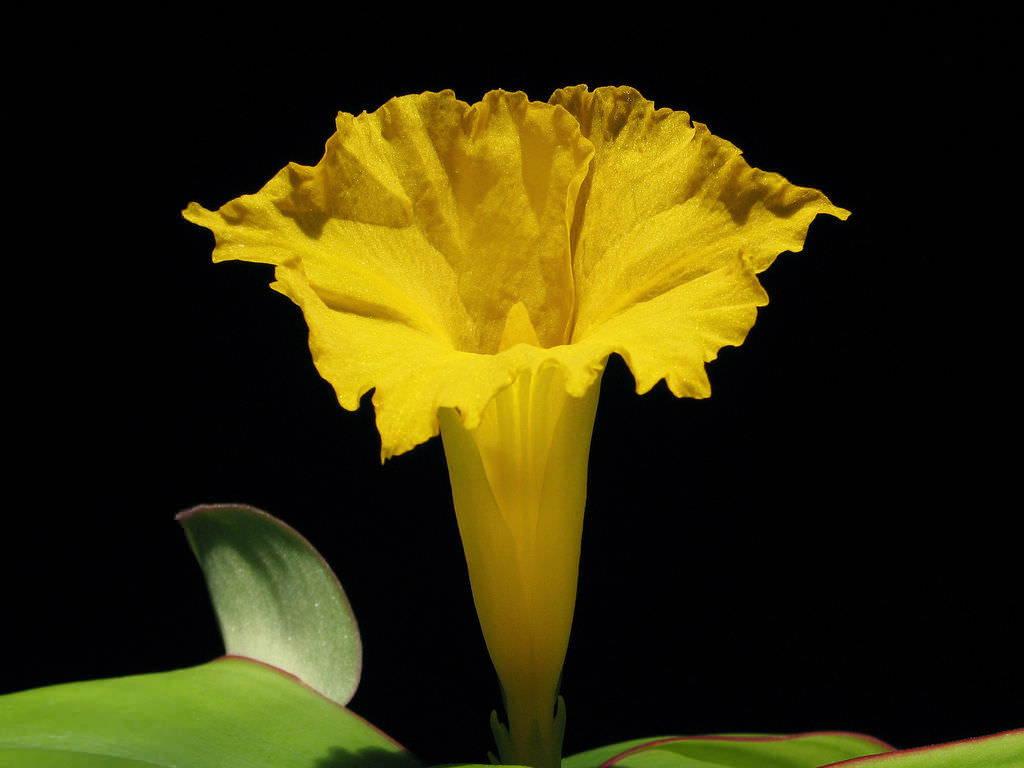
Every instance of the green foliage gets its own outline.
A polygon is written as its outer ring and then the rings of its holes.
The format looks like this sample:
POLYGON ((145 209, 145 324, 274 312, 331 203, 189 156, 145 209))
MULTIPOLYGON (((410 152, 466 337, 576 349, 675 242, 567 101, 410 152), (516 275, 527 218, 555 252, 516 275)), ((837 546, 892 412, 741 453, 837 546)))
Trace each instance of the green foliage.
POLYGON ((1024 768, 1024 728, 999 734, 925 748, 907 750, 849 763, 849 768, 1024 768))
MULTIPOLYGON (((198 507, 179 516, 204 573, 228 652, 232 655, 201 666, 170 672, 60 685, 0 697, 0 768, 405 768, 421 768, 421 763, 393 740, 344 707, 359 683, 361 650, 357 625, 337 578, 316 551, 294 530, 259 510, 241 506, 198 507)), ((561 768, 944 768, 1024 768, 1023 730, 930 748, 896 752, 871 737, 845 733, 814 733, 789 736, 743 735, 641 739, 610 745, 565 758, 561 768)))
POLYGON ((762 735, 687 737, 669 737, 635 740, 607 746, 569 757, 563 761, 563 768, 684 768, 818 768, 843 760, 886 752, 892 749, 872 738, 858 734, 842 733, 811 733, 790 736, 762 735))
POLYGON ((66 766, 98 768, 207 768, 217 766, 240 768, 418 768, 419 762, 396 743, 362 719, 279 670, 251 660, 229 657, 200 666, 171 672, 59 685, 0 697, 0 766, 15 768, 66 766))

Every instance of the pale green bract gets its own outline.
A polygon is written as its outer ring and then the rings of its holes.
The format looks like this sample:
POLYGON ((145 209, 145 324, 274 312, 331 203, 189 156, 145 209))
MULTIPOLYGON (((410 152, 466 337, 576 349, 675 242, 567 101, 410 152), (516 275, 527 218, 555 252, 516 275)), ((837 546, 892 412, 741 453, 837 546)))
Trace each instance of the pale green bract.
POLYGON ((357 623, 339 581, 314 548, 298 532, 256 508, 238 505, 219 505, 194 508, 178 515, 206 579, 227 653, 256 659, 290 672, 324 695, 344 706, 354 694, 361 674, 362 650, 357 623))

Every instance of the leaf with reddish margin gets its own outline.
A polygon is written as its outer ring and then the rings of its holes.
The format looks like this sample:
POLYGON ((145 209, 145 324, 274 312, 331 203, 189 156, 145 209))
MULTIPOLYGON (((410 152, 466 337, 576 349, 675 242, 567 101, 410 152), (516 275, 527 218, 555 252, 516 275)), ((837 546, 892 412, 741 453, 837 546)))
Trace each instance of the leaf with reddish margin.
POLYGON ((35 768, 205 768, 212 766, 259 768, 419 768, 419 761, 378 729, 283 671, 249 659, 226 657, 201 666, 168 672, 50 686, 0 697, 0 766, 35 768))
POLYGON ((211 505, 195 507, 178 515, 206 580, 228 655, 253 658, 289 672, 324 695, 344 706, 354 694, 361 675, 362 651, 357 623, 345 594, 333 572, 320 555, 298 532, 265 512, 246 505, 211 505))
POLYGON ((920 748, 904 750, 882 755, 852 759, 831 764, 825 768, 903 768, 1024 768, 1024 728, 992 735, 920 748))
POLYGON ((561 768, 816 768, 838 761, 892 751, 892 747, 874 738, 860 734, 836 732, 817 732, 792 735, 770 735, 758 734, 675 737, 635 740, 599 748, 565 758, 561 768))

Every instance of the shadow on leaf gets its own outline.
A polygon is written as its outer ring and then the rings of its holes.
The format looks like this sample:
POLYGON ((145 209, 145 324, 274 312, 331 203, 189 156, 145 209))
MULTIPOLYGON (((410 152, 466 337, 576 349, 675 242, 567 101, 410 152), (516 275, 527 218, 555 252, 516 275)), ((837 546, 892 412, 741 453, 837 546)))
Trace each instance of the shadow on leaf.
POLYGON ((397 753, 377 747, 371 747, 355 750, 347 750, 337 747, 332 747, 327 755, 319 759, 313 764, 313 768, 419 768, 420 762, 410 754, 405 752, 397 753))

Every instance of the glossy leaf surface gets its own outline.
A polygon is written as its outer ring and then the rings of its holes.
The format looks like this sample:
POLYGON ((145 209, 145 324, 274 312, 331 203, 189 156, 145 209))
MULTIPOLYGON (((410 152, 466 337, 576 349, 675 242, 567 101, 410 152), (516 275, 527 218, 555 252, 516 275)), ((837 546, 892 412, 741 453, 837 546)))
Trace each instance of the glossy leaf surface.
POLYGON ((362 650, 357 624, 342 587, 326 562, 299 533, 275 518, 255 508, 239 505, 213 505, 194 508, 178 515, 205 576, 227 653, 256 659, 289 672, 339 704, 349 703, 360 679, 362 650))
POLYGON ((246 659, 227 657, 201 666, 170 672, 76 683, 40 688, 0 697, 0 766, 63 768, 208 768, 214 766, 253 768, 419 768, 419 761, 375 727, 278 669, 246 659))

